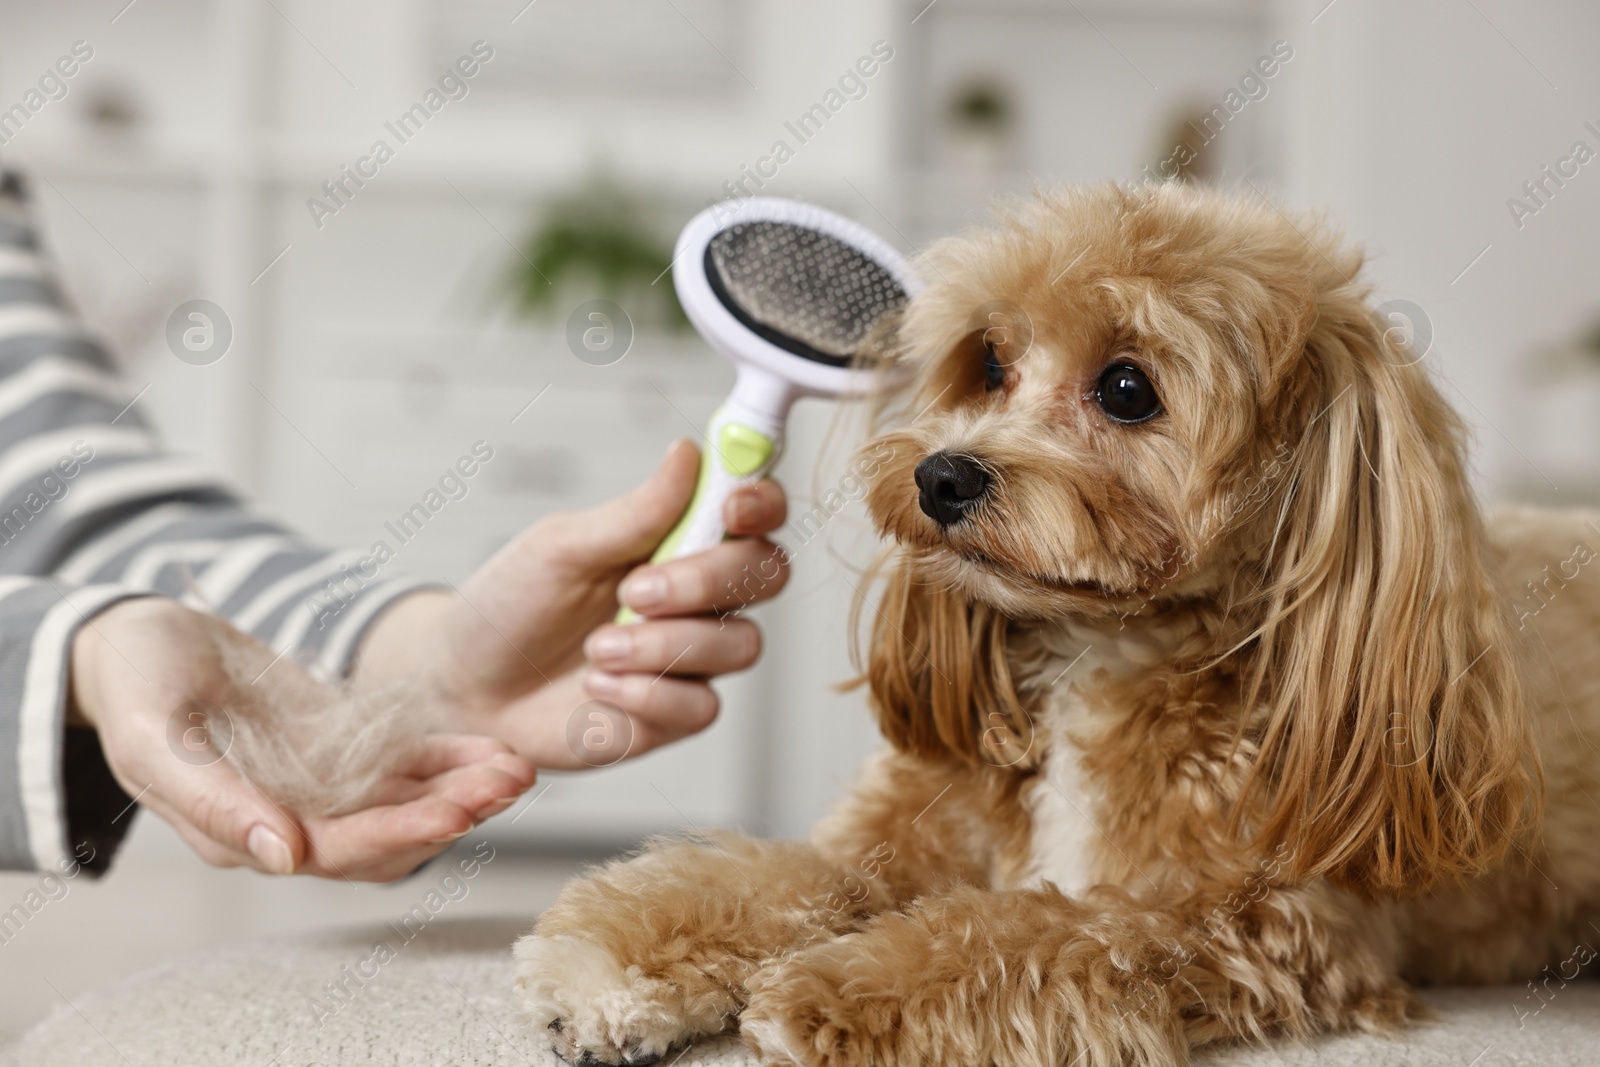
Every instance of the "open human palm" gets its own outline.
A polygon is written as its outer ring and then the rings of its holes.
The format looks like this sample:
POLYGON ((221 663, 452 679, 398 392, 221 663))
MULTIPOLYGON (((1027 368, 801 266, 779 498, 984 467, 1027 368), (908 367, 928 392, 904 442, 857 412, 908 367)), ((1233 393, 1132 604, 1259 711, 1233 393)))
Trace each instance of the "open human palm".
POLYGON ((295 783, 294 798, 240 771, 242 752, 227 749, 273 728, 306 734, 320 712, 338 703, 339 695, 217 618, 157 597, 120 602, 95 617, 78 633, 72 658, 75 707, 98 732, 109 767, 124 790, 168 821, 203 858, 217 866, 248 866, 278 874, 303 873, 355 880, 385 881, 400 877, 506 806, 535 780, 532 765, 489 737, 421 733, 371 768, 352 809, 329 811, 309 783, 295 783))

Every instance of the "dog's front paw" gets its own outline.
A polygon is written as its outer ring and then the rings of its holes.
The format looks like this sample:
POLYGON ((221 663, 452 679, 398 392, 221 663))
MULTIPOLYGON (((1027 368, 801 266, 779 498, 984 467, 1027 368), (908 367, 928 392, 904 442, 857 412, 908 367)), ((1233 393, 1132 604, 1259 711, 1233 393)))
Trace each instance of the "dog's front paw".
POLYGON ((1070 1065, 1077 1067, 1164 1067, 1185 1061, 1186 1040, 1165 988, 1137 977, 1157 968, 1160 949, 1145 926, 1102 918, 1093 936, 1061 918, 1053 894, 1002 894, 963 890, 878 916, 863 929, 766 963, 748 983, 749 998, 740 1023, 744 1039, 769 1067, 970 1067, 974 1064, 1070 1065))
POLYGON ((861 935, 851 935, 769 963, 751 981, 751 997, 739 1024, 744 1041, 766 1064, 787 1067, 902 1067, 929 1062, 904 1046, 907 1000, 918 977, 915 972, 898 972, 894 958, 873 959, 861 935))
POLYGON ((524 1014, 553 1051, 572 1064, 602 1064, 635 1067, 656 1062, 665 1052, 695 1037, 724 1029, 726 1010, 670 982, 646 976, 637 965, 625 966, 601 945, 577 937, 529 935, 516 942, 517 982, 524 1014))

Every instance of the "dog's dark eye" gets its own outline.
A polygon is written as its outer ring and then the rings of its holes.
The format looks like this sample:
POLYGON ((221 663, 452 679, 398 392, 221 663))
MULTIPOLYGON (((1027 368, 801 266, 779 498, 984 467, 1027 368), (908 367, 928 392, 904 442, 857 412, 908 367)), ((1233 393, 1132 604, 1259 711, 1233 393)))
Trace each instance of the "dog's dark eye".
POLYGON ((1005 369, 994 346, 985 342, 984 347, 985 356, 984 363, 984 380, 986 391, 992 391, 999 388, 1004 384, 1005 374, 1005 369))
POLYGON ((1096 398, 1107 415, 1119 423, 1138 423, 1153 417, 1161 411, 1160 399, 1152 383, 1142 371, 1128 364, 1118 364, 1110 367, 1102 374, 1097 387, 1096 398))

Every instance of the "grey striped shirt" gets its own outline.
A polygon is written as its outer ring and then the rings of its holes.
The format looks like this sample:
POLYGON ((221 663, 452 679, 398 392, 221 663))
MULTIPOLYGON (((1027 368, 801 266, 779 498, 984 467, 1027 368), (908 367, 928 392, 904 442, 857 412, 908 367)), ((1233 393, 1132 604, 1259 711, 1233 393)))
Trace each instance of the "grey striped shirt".
POLYGON ((97 611, 121 599, 155 593, 213 612, 325 676, 346 673, 366 628, 384 607, 419 584, 402 578, 350 583, 348 567, 360 555, 314 545, 250 507, 203 465, 164 452, 109 358, 60 294, 23 203, 20 180, 8 173, 0 182, 0 868, 52 869, 91 846, 90 870, 102 870, 132 821, 131 800, 112 779, 94 732, 65 725, 69 651, 77 630, 97 611))

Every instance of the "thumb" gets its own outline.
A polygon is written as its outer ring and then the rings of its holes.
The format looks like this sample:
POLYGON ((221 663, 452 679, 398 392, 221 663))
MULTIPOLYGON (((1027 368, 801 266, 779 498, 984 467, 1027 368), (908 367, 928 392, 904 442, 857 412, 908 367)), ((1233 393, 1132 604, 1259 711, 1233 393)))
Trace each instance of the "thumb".
POLYGON ((187 767, 155 786, 165 805, 222 848, 247 857, 252 866, 272 874, 291 875, 304 859, 304 835, 294 820, 238 774, 230 764, 221 761, 204 767, 187 767))
POLYGON ((590 553, 611 562, 629 563, 646 559, 666 537, 690 505, 698 476, 700 452, 686 437, 672 443, 653 474, 645 481, 621 496, 575 515, 590 553))

